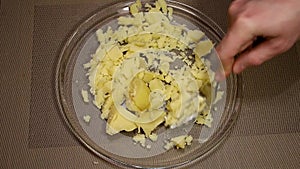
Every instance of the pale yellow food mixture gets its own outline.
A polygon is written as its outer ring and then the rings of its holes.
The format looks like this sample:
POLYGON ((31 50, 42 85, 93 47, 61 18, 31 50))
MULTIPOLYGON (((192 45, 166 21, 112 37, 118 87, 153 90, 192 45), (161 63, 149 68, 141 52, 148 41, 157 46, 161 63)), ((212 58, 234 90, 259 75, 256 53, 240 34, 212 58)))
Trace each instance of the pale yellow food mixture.
MULTIPOLYGON (((138 142, 145 146, 145 139, 149 138, 154 141, 158 139, 154 131, 160 124, 168 127, 182 124, 186 118, 196 113, 197 116, 196 123, 210 126, 212 120, 206 98, 202 93, 210 93, 210 80, 207 72, 207 68, 203 63, 200 58, 210 52, 213 47, 212 41, 203 39, 204 33, 199 30, 189 30, 184 25, 174 24, 172 18, 173 9, 167 6, 165 0, 158 0, 153 8, 150 4, 144 4, 148 12, 140 12, 142 5, 139 0, 130 6, 130 11, 132 16, 118 18, 118 29, 113 31, 110 27, 105 31, 99 28, 97 35, 99 46, 92 58, 90 62, 84 65, 89 71, 88 72, 90 91, 94 97, 93 103, 101 110, 101 118, 107 120, 106 132, 111 135, 124 131, 129 132, 136 130, 138 134, 133 138, 135 142, 138 142), (182 66, 174 65, 179 59, 183 62, 182 66), (192 54, 184 51, 192 49, 192 54)), ((169 144, 178 148, 183 148, 191 143, 193 137, 184 135, 177 138, 173 138, 169 144)), ((83 95, 86 101, 86 92, 83 95)))
POLYGON ((87 103, 89 102, 88 93, 88 91, 86 90, 81 90, 81 94, 84 102, 87 103))
POLYGON ((167 141, 164 147, 167 150, 172 149, 170 148, 176 147, 178 149, 183 149, 187 146, 191 145, 192 143, 193 137, 189 135, 180 135, 182 136, 178 136, 170 139, 170 141, 167 141))

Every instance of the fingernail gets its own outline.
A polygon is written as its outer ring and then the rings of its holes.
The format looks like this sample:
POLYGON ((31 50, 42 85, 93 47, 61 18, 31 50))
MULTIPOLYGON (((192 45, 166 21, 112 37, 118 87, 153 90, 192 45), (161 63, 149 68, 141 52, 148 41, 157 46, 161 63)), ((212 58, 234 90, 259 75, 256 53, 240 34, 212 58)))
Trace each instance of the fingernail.
POLYGON ((233 71, 235 74, 239 74, 240 73, 246 68, 245 65, 235 65, 233 69, 233 71))

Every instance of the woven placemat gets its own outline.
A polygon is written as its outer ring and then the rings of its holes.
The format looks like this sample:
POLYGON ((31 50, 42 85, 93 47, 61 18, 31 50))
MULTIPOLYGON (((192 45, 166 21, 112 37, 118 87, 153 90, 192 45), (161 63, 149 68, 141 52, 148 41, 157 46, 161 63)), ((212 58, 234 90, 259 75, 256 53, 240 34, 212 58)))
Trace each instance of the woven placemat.
MULTIPOLYGON (((35 6, 34 17, 34 28, 32 66, 31 99, 29 139, 28 143, 30 148, 56 147, 65 146, 74 146, 80 145, 64 123, 56 103, 55 94, 55 84, 54 84, 56 64, 62 46, 71 32, 75 29, 77 25, 105 3, 109 2, 104 1, 100 4, 89 4, 41 6, 35 6)), ((240 116, 234 129, 231 136, 236 136, 296 132, 300 132, 299 121, 300 86, 299 51, 294 47, 290 51, 257 68, 249 69, 242 74, 244 86, 243 101, 240 116)), ((211 18, 224 30, 226 30, 227 20, 227 9, 230 2, 224 1, 192 1, 184 0, 183 2, 188 4, 200 10, 211 18)))
POLYGON ((287 52, 258 67, 254 67, 247 70, 242 74, 243 79, 244 91, 243 101, 240 115, 232 135, 243 135, 274 134, 281 133, 300 132, 300 77, 300 53, 299 48, 300 44, 298 43, 296 48, 296 45, 287 52))
POLYGON ((32 72, 31 95, 31 105, 29 133, 29 147, 33 148, 36 147, 44 147, 67 146, 78 145, 77 141, 69 131, 62 118, 57 103, 55 93, 55 72, 60 51, 68 36, 81 20, 86 17, 93 11, 97 9, 100 6, 91 4, 89 5, 74 5, 40 6, 35 6, 34 23, 33 51, 32 62, 32 72))

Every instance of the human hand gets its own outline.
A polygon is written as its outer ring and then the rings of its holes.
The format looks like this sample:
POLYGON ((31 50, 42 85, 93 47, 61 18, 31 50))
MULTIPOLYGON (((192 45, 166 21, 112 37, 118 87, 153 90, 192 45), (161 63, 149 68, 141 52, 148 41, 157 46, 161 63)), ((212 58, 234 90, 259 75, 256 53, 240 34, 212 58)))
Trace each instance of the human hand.
POLYGON ((223 64, 226 76, 227 76, 232 72, 238 74, 248 67, 252 66, 259 65, 277 55, 286 51, 293 46, 293 45, 300 37, 300 0, 234 0, 229 9, 229 28, 227 33, 221 42, 216 48, 217 51, 223 64), (263 37, 264 40, 255 46, 252 46, 257 37, 263 37), (234 57, 238 54, 237 58, 234 57))

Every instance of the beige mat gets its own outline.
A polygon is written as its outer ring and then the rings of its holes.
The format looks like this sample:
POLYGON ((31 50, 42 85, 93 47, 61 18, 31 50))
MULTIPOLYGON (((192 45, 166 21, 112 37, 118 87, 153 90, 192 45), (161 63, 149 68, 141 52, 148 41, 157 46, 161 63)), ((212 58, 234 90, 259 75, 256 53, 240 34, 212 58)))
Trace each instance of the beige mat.
MULTIPOLYGON (((114 0, 54 0, 0 0, 0 33, 1 37, 0 44, 1 67, 0 100, 0 133, 1 143, 0 168, 60 169, 71 168, 118 168, 99 158, 80 144, 69 131, 60 117, 54 97, 54 72, 59 51, 61 46, 72 29, 92 12, 104 4, 110 3, 114 0)), ((299 99, 300 79, 299 73, 300 59, 300 43, 298 46, 281 56, 257 68, 248 70, 243 73, 244 83, 244 101, 242 105, 241 113, 233 132, 230 136, 217 150, 204 160, 188 168, 238 169, 259 168, 300 169, 300 126, 300 103, 299 99)), ((225 30, 227 17, 226 12, 230 1, 226 0, 181 0, 186 3, 200 9, 214 20, 225 30)))

